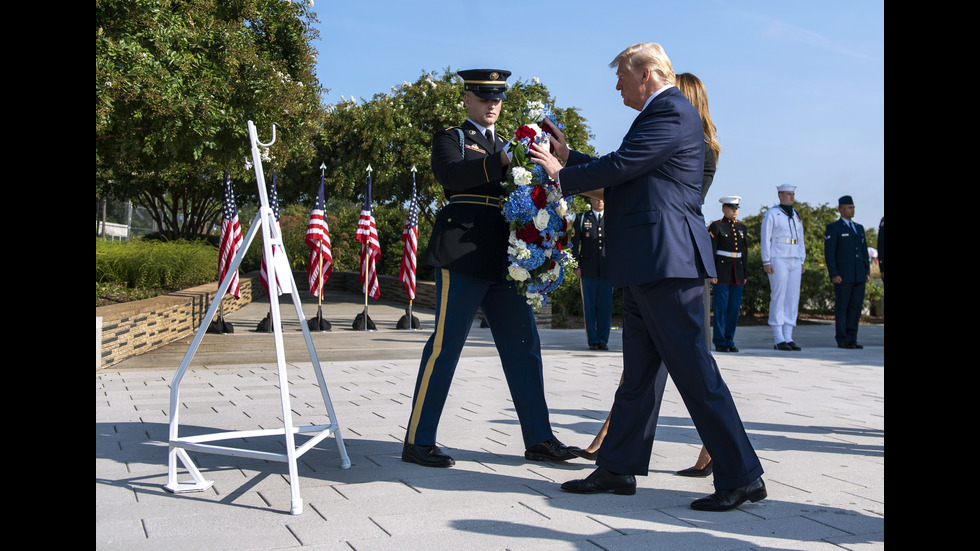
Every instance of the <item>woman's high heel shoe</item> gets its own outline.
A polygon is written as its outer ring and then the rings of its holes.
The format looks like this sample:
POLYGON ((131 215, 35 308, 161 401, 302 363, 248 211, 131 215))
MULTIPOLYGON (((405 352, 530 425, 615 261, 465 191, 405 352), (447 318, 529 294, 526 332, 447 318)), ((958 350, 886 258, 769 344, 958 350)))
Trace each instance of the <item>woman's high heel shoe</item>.
POLYGON ((575 447, 569 447, 569 451, 574 455, 581 458, 591 461, 595 461, 597 457, 598 448, 595 452, 589 452, 583 449, 575 447))
POLYGON ((706 477, 712 474, 713 470, 713 460, 709 460, 705 467, 699 469, 694 467, 689 468, 678 471, 675 473, 681 476, 692 477, 706 477))

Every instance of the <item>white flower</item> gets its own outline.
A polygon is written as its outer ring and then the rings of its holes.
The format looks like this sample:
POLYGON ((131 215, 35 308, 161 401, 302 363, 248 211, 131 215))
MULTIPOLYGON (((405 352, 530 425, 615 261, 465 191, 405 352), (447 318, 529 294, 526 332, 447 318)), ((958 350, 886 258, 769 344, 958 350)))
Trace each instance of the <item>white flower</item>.
POLYGON ((515 184, 519 186, 524 186, 532 184, 533 175, 531 172, 522 167, 518 166, 514 166, 512 170, 512 174, 515 184))
POLYGON ((520 266, 515 264, 511 264, 508 268, 508 272, 511 278, 517 281, 523 281, 527 280, 530 276, 529 272, 524 268, 520 266))
POLYGON ((543 296, 539 293, 526 293, 527 300, 527 304, 531 305, 535 310, 540 309, 543 303, 543 296))
POLYGON ((509 239, 510 245, 508 248, 508 254, 517 259, 527 259, 532 255, 525 242, 516 236, 516 231, 511 231, 509 239))
POLYGON ((550 220, 550 215, 546 209, 539 209, 538 213, 534 216, 533 221, 536 229, 543 230, 547 228, 550 220))

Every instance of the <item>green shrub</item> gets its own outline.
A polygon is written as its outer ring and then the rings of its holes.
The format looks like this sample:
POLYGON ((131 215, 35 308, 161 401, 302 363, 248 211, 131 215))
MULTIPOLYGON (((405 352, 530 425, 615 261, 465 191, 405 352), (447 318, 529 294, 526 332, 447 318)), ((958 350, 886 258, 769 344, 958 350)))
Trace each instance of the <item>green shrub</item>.
POLYGON ((156 288, 175 290, 217 281, 218 250, 204 241, 178 241, 165 242, 150 240, 134 240, 126 242, 106 241, 96 238, 96 283, 112 283, 131 288, 156 288))

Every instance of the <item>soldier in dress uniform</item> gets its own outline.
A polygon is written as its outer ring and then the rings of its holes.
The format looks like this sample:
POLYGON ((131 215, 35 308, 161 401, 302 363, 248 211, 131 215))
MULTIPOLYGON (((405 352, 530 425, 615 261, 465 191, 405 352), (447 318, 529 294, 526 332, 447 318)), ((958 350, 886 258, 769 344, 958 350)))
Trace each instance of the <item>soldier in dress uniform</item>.
POLYGON ((769 209, 762 217, 760 248, 764 271, 768 274, 771 291, 768 323, 772 330, 775 342, 774 349, 792 351, 802 350, 792 339, 792 334, 797 322, 801 280, 806 253, 804 243, 804 230, 801 219, 793 207, 796 186, 781 185, 777 187, 779 204, 769 209))
POLYGON ((738 352, 733 339, 738 319, 743 288, 746 278, 747 256, 746 226, 737 220, 740 196, 726 196, 718 200, 722 203, 723 218, 711 223, 708 228, 715 256, 715 263, 718 277, 711 279, 713 285, 713 304, 714 314, 713 341, 716 351, 723 352, 738 352))
POLYGON ((432 140, 431 163, 435 178, 443 187, 448 203, 437 215, 423 263, 435 269, 436 303, 435 330, 423 349, 401 460, 431 467, 450 467, 456 462, 436 446, 436 432, 457 363, 478 308, 482 309, 496 345, 520 425, 525 446, 525 459, 563 461, 575 457, 553 434, 544 393, 540 342, 531 307, 506 277, 509 228, 501 212, 502 186, 511 157, 507 140, 493 131, 502 107, 509 70, 459 70, 465 89, 463 100, 469 117, 465 123, 436 132, 432 140))
POLYGON ((824 249, 827 268, 835 290, 835 337, 839 348, 858 349, 864 348, 857 341, 857 334, 861 313, 863 309, 866 283, 870 280, 870 263, 864 228, 852 220, 855 209, 851 196, 844 196, 839 199, 838 209, 841 215, 838 220, 826 226, 824 249))
POLYGON ((587 338, 590 350, 607 350, 610 331, 613 300, 613 287, 606 274, 604 231, 604 200, 597 198, 590 198, 592 209, 579 214, 574 225, 575 232, 571 239, 572 253, 578 262, 578 266, 574 272, 581 281, 587 338))

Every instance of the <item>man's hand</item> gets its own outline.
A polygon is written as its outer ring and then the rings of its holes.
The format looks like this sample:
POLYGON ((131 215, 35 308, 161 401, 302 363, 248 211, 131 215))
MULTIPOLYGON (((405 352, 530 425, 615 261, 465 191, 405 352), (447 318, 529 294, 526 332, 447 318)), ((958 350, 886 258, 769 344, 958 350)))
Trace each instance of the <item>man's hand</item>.
POLYGON ((537 144, 532 144, 530 150, 530 156, 533 162, 543 167, 549 177, 553 180, 557 180, 558 173, 563 167, 561 162, 544 147, 537 144))
POLYGON ((545 119, 542 124, 547 127, 543 129, 552 136, 550 141, 554 148, 554 154, 560 159, 563 164, 567 162, 569 154, 569 149, 566 144, 564 134, 549 119, 545 119))
POLYGON ((768 274, 773 274, 774 272, 773 266, 770 264, 763 266, 763 271, 768 274))
POLYGON ((830 278, 832 283, 835 284, 840 284, 842 281, 842 277, 840 276, 837 276, 830 278))

